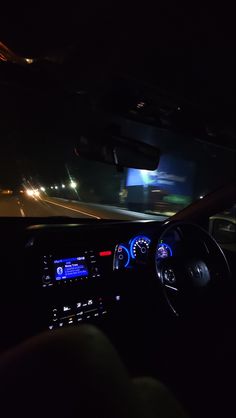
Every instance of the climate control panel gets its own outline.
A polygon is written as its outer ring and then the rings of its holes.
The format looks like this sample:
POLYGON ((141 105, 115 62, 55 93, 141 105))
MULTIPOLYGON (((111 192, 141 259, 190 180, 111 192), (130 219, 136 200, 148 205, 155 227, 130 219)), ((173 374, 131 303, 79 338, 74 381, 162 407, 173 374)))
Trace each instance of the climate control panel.
POLYGON ((65 304, 61 305, 55 305, 50 309, 49 314, 49 330, 52 330, 63 327, 68 326, 78 325, 84 322, 95 322, 106 316, 111 310, 111 308, 114 309, 114 305, 118 304, 121 298, 120 295, 118 295, 111 297, 102 297, 84 298, 74 303, 65 304))

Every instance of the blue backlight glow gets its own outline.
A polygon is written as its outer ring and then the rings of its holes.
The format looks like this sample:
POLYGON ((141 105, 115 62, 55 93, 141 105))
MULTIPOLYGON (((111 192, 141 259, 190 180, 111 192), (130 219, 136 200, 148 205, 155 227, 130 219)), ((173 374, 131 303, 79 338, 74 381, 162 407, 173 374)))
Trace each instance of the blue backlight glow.
POLYGON ((130 254, 127 248, 123 245, 119 245, 119 248, 122 248, 122 251, 125 250, 127 254, 127 261, 124 267, 126 268, 126 266, 127 268, 130 262, 130 254))
POLYGON ((134 249, 135 249, 135 245, 138 243, 144 243, 144 244, 148 249, 151 241, 147 236, 141 235, 137 235, 139 236, 135 236, 130 242, 130 249, 131 257, 134 259, 136 256, 134 249))
POLYGON ((61 280, 77 278, 86 276, 88 275, 88 271, 84 256, 80 257, 67 258, 65 259, 54 260, 55 270, 55 279, 57 280, 61 280))
POLYGON ((157 251, 157 258, 164 258, 171 257, 173 256, 173 252, 171 247, 167 244, 163 242, 162 242, 158 244, 157 251))

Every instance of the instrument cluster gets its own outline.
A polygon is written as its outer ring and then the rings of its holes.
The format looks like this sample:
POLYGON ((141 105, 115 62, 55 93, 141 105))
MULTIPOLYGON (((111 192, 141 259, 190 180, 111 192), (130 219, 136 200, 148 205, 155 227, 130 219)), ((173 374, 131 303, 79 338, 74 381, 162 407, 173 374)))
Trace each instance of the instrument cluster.
MULTIPOLYGON (((113 266, 113 270, 117 270, 129 268, 137 264, 146 264, 148 259, 150 248, 152 241, 150 237, 141 234, 131 238, 128 242, 121 243, 116 246, 114 254, 113 266)), ((157 243, 157 258, 164 258, 173 256, 173 251, 170 245, 162 240, 157 243)))

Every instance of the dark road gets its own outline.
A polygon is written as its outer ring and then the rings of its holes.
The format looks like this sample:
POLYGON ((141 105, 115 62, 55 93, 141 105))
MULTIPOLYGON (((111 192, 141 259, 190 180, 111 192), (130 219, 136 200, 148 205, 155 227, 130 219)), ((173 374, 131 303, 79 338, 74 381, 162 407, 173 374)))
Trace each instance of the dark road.
POLYGON ((81 218, 102 219, 127 220, 135 220, 139 219, 146 220, 150 219, 157 220, 162 220, 166 217, 144 214, 130 211, 116 207, 105 205, 80 202, 44 196, 38 197, 30 197, 22 195, 17 196, 0 196, 0 217, 44 217, 61 216, 81 218))

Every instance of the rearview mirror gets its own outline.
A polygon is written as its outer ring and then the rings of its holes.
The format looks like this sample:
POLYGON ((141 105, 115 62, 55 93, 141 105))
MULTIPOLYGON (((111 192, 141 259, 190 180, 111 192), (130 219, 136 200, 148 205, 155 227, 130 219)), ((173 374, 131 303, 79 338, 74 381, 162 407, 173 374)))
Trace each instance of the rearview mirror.
POLYGON ((159 149, 153 146, 139 142, 130 138, 119 136, 113 136, 102 138, 92 138, 94 137, 81 136, 75 149, 75 151, 77 156, 117 166, 119 168, 127 167, 132 168, 136 168, 149 170, 153 170, 157 169, 159 163, 160 155, 159 149))

